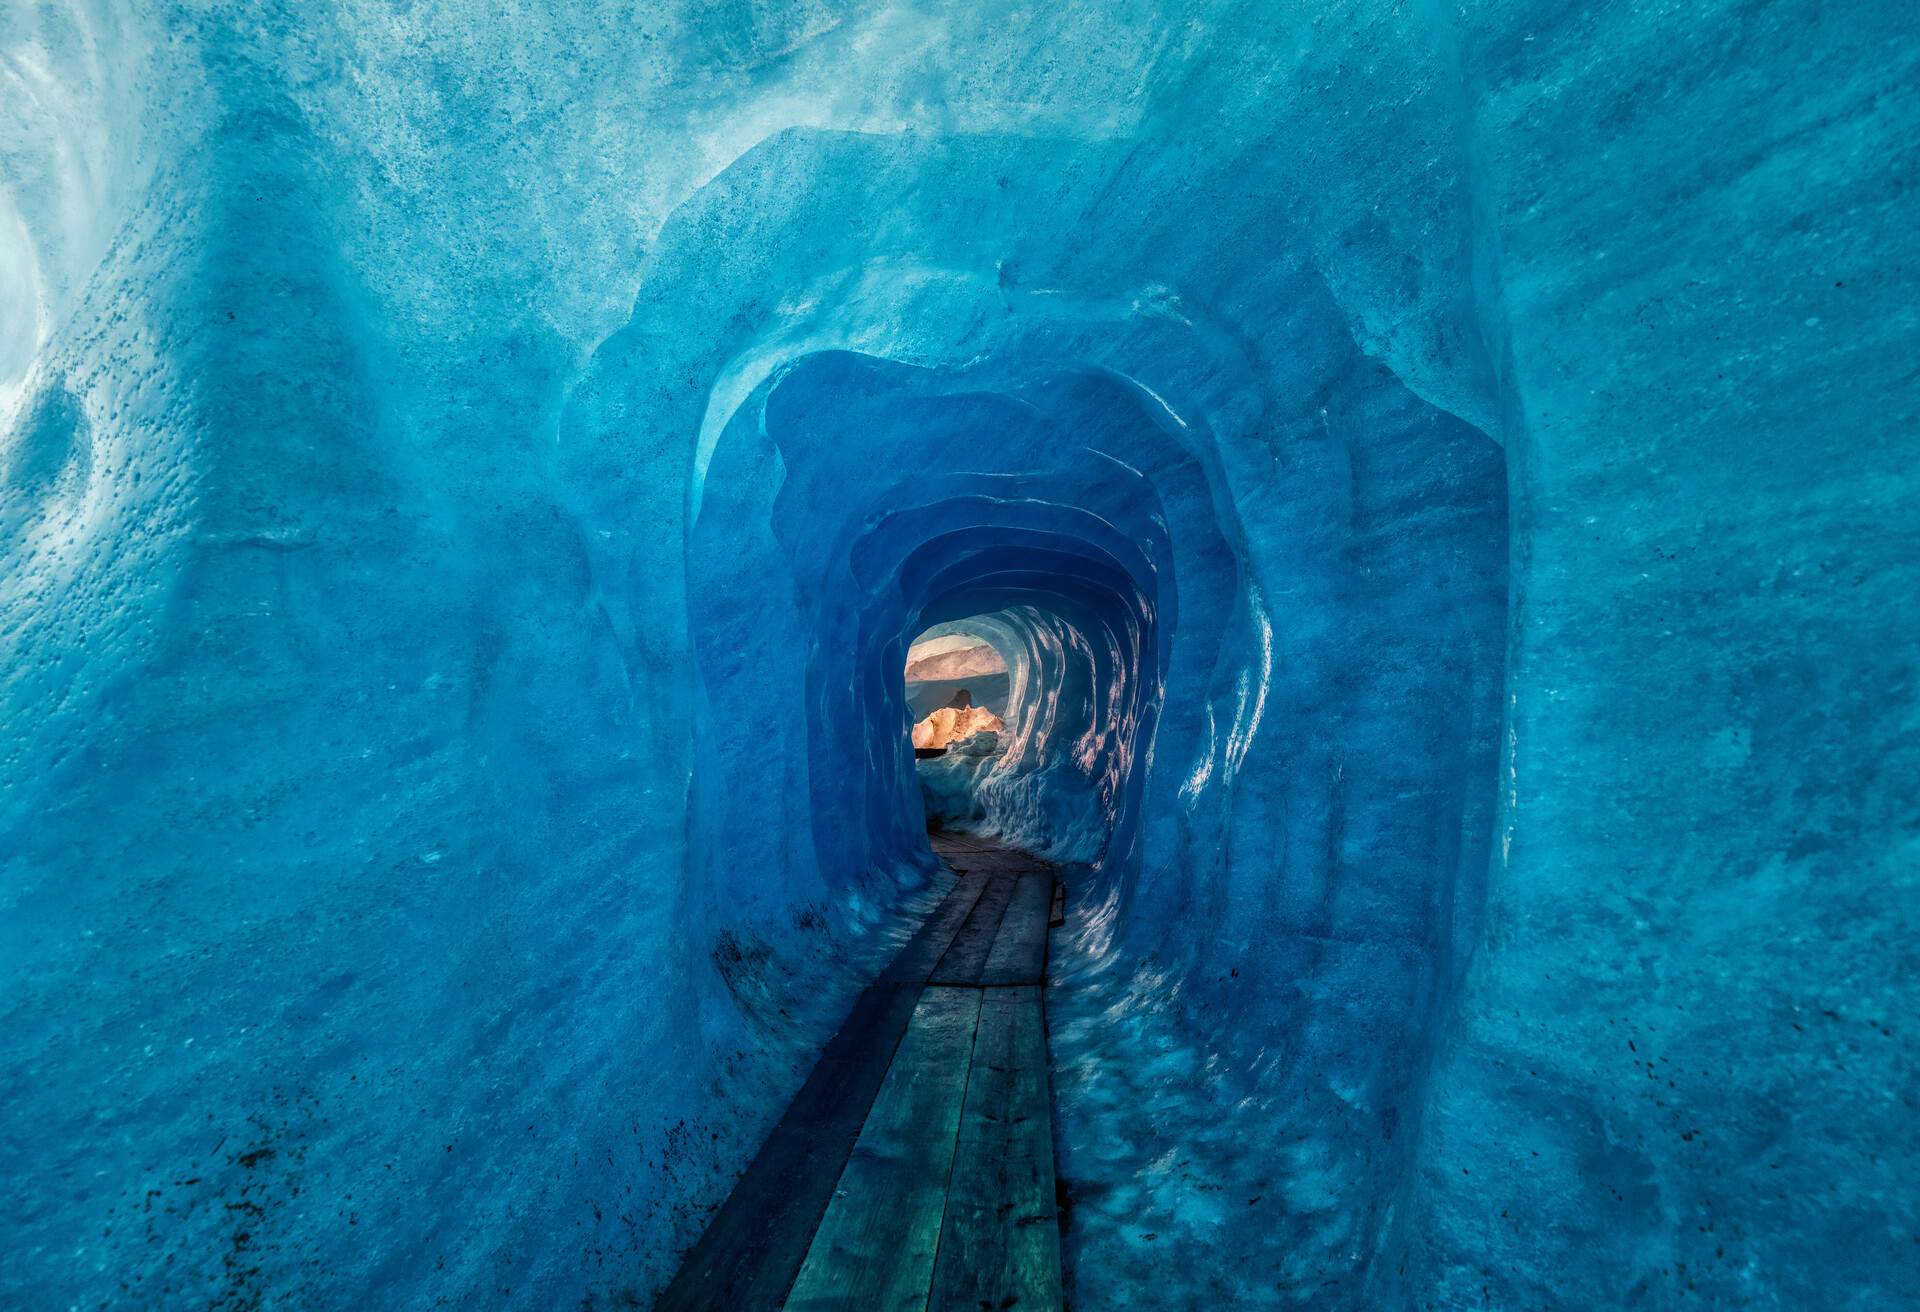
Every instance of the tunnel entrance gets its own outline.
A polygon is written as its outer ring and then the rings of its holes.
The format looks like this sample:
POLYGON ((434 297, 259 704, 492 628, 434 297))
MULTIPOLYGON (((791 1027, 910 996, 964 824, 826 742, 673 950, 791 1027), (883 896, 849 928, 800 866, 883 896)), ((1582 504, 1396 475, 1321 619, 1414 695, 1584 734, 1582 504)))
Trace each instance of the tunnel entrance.
POLYGON ((1008 660, 990 640, 959 625, 941 625, 922 633, 909 648, 903 676, 908 713, 915 718, 909 735, 929 833, 978 827, 986 816, 979 794, 980 784, 1008 754, 1011 676, 1008 660))
POLYGON ((917 759, 932 759, 946 753, 950 746, 979 755, 997 754, 1005 731, 1008 707, 1009 673, 1005 658, 988 640, 964 631, 943 632, 938 629, 920 635, 909 649, 903 674, 909 713, 915 717, 910 738, 917 759))

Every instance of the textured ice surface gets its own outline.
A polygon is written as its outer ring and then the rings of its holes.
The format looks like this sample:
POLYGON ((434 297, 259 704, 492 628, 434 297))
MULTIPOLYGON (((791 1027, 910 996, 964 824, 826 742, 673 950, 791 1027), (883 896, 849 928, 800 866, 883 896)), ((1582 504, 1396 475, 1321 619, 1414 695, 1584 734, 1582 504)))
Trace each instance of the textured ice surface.
POLYGON ((0 8, 0 1179, 0 1305, 596 1308, 646 1302, 786 1100, 844 1001, 934 893, 901 673, 911 636, 965 619, 1008 660, 1010 733, 968 794, 980 824, 1078 862, 1052 1005, 1071 1280, 1081 1312, 1158 1301, 1308 1308, 1900 1307, 1920 1303, 1911 1009, 1917 845, 1914 172, 1920 54, 1910 3, 1719 0, 1683 7, 1546 3, 857 4, 45 3, 0 8))

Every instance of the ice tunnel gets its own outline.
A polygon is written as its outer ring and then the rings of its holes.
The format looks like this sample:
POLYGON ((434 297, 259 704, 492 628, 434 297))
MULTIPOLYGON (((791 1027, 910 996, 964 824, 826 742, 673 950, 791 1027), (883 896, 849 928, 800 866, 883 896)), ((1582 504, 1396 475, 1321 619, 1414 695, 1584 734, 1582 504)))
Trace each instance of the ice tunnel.
POLYGON ((977 1308, 986 1252, 1040 1254, 1046 1294, 986 1306, 1397 1311, 1722 1307, 1827 1312, 1920 1306, 1920 1086, 1911 1049, 1920 742, 1915 657, 1920 34, 1908 4, 1722 0, 1680 9, 1528 0, 897 5, 838 0, 538 4, 44 1, 0 7, 0 1179, 0 1308, 977 1308), (964 691, 998 726, 916 753, 916 726, 964 691))

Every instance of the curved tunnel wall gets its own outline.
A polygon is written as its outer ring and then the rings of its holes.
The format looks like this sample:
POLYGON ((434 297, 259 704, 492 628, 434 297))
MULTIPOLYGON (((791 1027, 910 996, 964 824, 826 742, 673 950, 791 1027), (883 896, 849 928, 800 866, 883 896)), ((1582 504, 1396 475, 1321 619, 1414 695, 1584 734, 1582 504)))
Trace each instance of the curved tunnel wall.
MULTIPOLYGON (((994 631, 1040 696, 1015 720, 1005 756, 973 780, 978 824, 1078 866, 1072 949, 1058 963, 1093 1017, 1063 1048, 1096 1068, 1155 1069, 1154 1044, 1191 1050, 1237 1093, 1237 1115, 1201 1115, 1180 1079, 1062 1120, 1067 1159, 1094 1197, 1150 1170, 1172 1110, 1190 1146, 1268 1132, 1262 1107, 1284 1106, 1299 1174, 1249 1187, 1277 1200, 1234 1220, 1249 1244, 1277 1213, 1338 1213, 1338 1233, 1295 1237, 1293 1251, 1396 1250, 1390 1229, 1434 1051, 1480 913, 1491 834, 1505 559, 1505 479, 1498 447, 1377 375, 1324 407, 1355 435, 1328 472, 1326 450, 1293 453, 1292 533, 1267 576, 1290 605, 1271 604, 1224 472, 1203 414, 1190 420, 1157 392, 1083 359, 1010 352, 1010 361, 946 369, 819 351, 777 364, 728 421, 711 451, 691 543, 688 595, 707 714, 699 792, 715 798, 692 842, 724 905, 785 913, 761 867, 782 862, 792 897, 847 915, 917 886, 926 873, 920 793, 907 752, 901 671, 907 641, 929 625, 959 621, 994 631), (751 730, 770 703, 791 707, 774 747, 751 730), (1140 1161, 1100 1153, 1146 1139, 1140 1161), (750 832, 772 815, 790 828, 781 836, 750 832)), ((1111 1299, 1150 1274, 1110 1249, 1138 1218, 1091 1204, 1078 1242, 1111 1299)), ((1166 1251, 1218 1242, 1168 1205, 1166 1251)), ((1230 1179, 1247 1159, 1230 1155, 1203 1168, 1230 1179)), ((1334 1282, 1376 1287, 1365 1265, 1334 1282)))
MULTIPOLYGON (((1158 700, 1163 656, 1157 618, 1174 604, 1172 558, 1157 496, 1125 462, 1078 443, 1113 424, 1096 410, 1081 414, 1078 438, 1019 396, 969 390, 968 382, 849 356, 814 356, 787 371, 734 424, 716 452, 693 541, 689 587, 715 741, 738 738, 744 748, 705 787, 744 799, 742 811, 718 819, 703 839, 724 851, 750 813, 759 745, 738 719, 760 705, 743 688, 790 688, 796 696, 792 831, 810 838, 821 888, 924 863, 917 785, 902 760, 906 713, 899 672, 908 638, 929 624, 1011 606, 1039 605, 1069 624, 1087 658, 1086 695, 1102 698, 1066 716, 1056 702, 1047 708, 1045 731, 1021 736, 1035 753, 1044 739, 1060 764, 1073 742, 1088 737, 1078 769, 1087 795, 1105 794, 1066 840, 1096 854, 1118 815, 1127 746, 1158 700), (741 550, 756 514, 771 528, 757 552, 741 550)), ((1125 413, 1126 394, 1107 388, 1094 395, 1125 413)))

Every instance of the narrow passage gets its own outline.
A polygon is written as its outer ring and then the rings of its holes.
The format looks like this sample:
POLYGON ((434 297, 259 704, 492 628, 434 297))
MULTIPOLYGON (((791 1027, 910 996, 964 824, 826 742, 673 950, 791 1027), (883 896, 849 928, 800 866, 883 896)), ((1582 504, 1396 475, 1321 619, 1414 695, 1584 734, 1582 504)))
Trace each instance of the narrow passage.
POLYGON ((934 836, 933 847, 959 877, 952 891, 883 974, 863 992, 794 1100, 655 1306, 663 1312, 869 1312, 873 1309, 1060 1309, 1060 1263, 1043 993, 1048 929, 1058 921, 1058 888, 1052 867, 1026 853, 967 836, 934 836))

